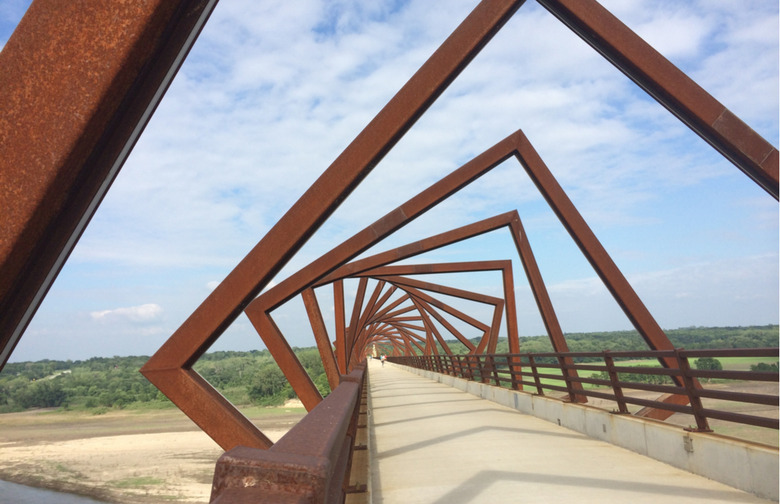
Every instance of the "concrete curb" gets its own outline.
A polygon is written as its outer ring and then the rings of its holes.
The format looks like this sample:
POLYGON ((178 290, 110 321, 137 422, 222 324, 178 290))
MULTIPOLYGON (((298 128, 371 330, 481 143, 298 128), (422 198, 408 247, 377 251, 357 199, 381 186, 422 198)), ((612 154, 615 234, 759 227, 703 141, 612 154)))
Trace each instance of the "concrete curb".
POLYGON ((669 425, 659 421, 617 414, 585 405, 566 403, 560 400, 502 388, 428 371, 398 366, 402 369, 516 410, 554 423, 597 439, 619 446, 690 472, 753 494, 759 497, 778 501, 780 483, 779 479, 780 469, 778 449, 710 433, 685 432, 680 426, 669 425))

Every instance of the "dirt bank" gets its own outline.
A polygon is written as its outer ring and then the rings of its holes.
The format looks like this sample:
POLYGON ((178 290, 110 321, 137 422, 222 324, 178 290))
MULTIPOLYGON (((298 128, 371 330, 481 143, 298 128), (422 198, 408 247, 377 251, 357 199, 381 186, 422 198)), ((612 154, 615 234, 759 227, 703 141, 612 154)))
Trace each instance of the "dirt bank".
MULTIPOLYGON (((82 413, 41 411, 0 415, 0 479, 30 485, 86 495, 110 502, 134 504, 158 502, 207 503, 209 498, 214 465, 223 450, 179 411, 171 410, 145 412, 120 411, 97 415, 82 413)), ((277 440, 304 415, 302 408, 254 409, 244 412, 272 440, 277 440)))

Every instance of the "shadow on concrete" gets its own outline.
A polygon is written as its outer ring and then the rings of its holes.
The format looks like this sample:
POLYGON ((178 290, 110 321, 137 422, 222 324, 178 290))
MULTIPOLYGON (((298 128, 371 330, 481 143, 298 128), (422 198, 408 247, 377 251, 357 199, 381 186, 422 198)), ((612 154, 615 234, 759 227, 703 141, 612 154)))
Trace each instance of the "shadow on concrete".
POLYGON ((388 409, 393 409, 401 407, 410 406, 422 406, 431 404, 450 403, 462 403, 478 401, 482 401, 482 398, 475 398, 473 399, 462 399, 452 400, 434 401, 414 402, 398 403, 385 406, 381 406, 372 408, 373 410, 388 409))
MULTIPOLYGON (((530 429, 500 426, 485 425, 459 431, 433 438, 423 441, 385 451, 377 452, 378 459, 388 458, 412 451, 424 449, 437 444, 445 444, 450 441, 462 439, 470 435, 487 431, 502 431, 514 434, 520 434, 532 436, 544 436, 560 438, 566 438, 585 439, 583 435, 576 434, 560 433, 530 429)), ((443 414, 437 416, 451 416, 448 414, 443 414)))
MULTIPOLYGON (((476 413, 499 413, 509 415, 522 415, 524 414, 516 411, 495 408, 482 408, 462 411, 455 411, 423 416, 407 417, 402 419, 379 423, 374 423, 374 427, 381 427, 396 424, 425 420, 441 417, 451 417, 457 415, 476 413)), ((566 437, 582 439, 587 437, 577 433, 556 433, 555 437, 566 437)), ((526 429, 526 431, 538 434, 552 435, 553 433, 537 431, 533 431, 526 429)))
MULTIPOLYGON (((423 395, 437 395, 435 396, 445 395, 462 394, 462 392, 456 389, 451 390, 453 391, 442 391, 436 390, 429 392, 413 392, 414 396, 423 395)), ((371 393, 376 395, 382 399, 394 397, 407 397, 411 394, 408 393, 404 394, 386 394, 373 389, 371 393)), ((411 389, 405 389, 408 390, 413 390, 411 389)))
MULTIPOLYGON (((621 491, 645 495, 658 495, 660 501, 672 497, 698 498, 703 502, 713 502, 754 503, 759 501, 756 497, 737 490, 711 490, 659 483, 650 483, 635 481, 627 481, 560 475, 552 475, 536 473, 488 470, 479 472, 431 504, 463 504, 470 503, 495 484, 504 481, 508 481, 538 485, 543 484, 553 486, 571 486, 583 489, 582 499, 578 502, 591 502, 585 489, 600 489, 614 491, 621 491)), ((374 502, 383 502, 381 498, 374 502)))

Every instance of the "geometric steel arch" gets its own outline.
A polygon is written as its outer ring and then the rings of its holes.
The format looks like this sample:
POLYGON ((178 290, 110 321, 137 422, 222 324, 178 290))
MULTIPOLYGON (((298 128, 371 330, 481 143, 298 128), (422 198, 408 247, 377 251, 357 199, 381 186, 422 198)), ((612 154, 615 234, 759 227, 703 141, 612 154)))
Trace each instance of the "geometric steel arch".
MULTIPOLYGON (((521 5, 520 0, 500 4, 480 3, 356 138, 280 220, 147 362, 140 371, 221 446, 227 450, 239 445, 261 447, 270 447, 272 442, 194 371, 191 367, 253 299, 257 296, 283 266, 423 113, 521 5)), ((373 236, 382 235, 389 222, 383 222, 371 232, 373 236)), ((277 360, 280 367, 297 365, 294 359, 284 362, 277 360)))
MULTIPOLYGON (((16 114, 13 120, 0 124, 0 134, 6 138, 0 153, 0 186, 19 187, 5 176, 15 176, 22 165, 32 175, 24 180, 26 191, 3 194, 3 215, 13 215, 0 240, 9 247, 0 249, 0 308, 4 315, 0 323, 0 368, 3 365, 127 155, 216 3, 186 1, 153 3, 143 9, 138 6, 96 17, 90 12, 97 37, 109 38, 117 23, 137 31, 113 53, 90 44, 71 44, 73 51, 57 54, 57 72, 52 72, 53 54, 34 50, 42 32, 50 39, 83 42, 83 23, 50 25, 49 20, 87 13, 57 2, 36 0, 14 33, 0 56, 0 109, 16 114), (83 95, 97 98, 80 104, 78 112, 67 117, 79 119, 66 125, 73 135, 67 139, 26 133, 37 129, 39 118, 48 118, 47 124, 55 124, 51 113, 71 107, 74 101, 54 91, 61 82, 80 80, 83 95), (85 55, 97 56, 104 62, 97 80, 86 82, 82 80, 85 55), (51 157, 41 160, 31 142, 45 136, 51 157), (105 94, 105 83, 122 83, 105 94), (134 51, 132 59, 118 52, 134 51), (56 230, 56 240, 45 230, 56 230), (137 65, 115 64, 133 60, 137 65), (47 8, 50 16, 40 15, 47 8)), ((316 198, 310 190, 281 221, 299 219, 299 231, 275 243, 278 254, 263 245, 256 255, 266 256, 270 268, 246 284, 239 283, 234 299, 240 304, 252 298, 289 257, 388 150, 524 1, 518 0, 479 4, 463 23, 334 164, 324 173, 318 186, 334 189, 327 198, 316 198), (305 206, 314 217, 308 219, 298 210, 305 206)), ((538 0, 550 12, 777 199, 778 195, 778 151, 594 0, 538 0)), ((221 323, 210 332, 214 338, 241 310, 219 307, 221 323)))
MULTIPOLYGON (((414 218, 510 157, 514 156, 519 161, 627 316, 651 349, 670 349, 674 347, 583 219, 522 132, 517 131, 436 183, 378 221, 251 301, 244 310, 280 367, 284 370, 306 408, 311 410, 322 398, 270 316, 270 311, 304 290, 313 286, 331 272, 344 265, 348 260, 403 226, 414 218)), ((142 372, 207 433, 226 449, 241 444, 268 448, 270 441, 190 367, 199 355, 178 353, 176 349, 181 340, 175 333, 143 368, 142 372), (181 364, 177 370, 167 360, 172 351, 181 364), (219 418, 219 422, 213 423, 212 418, 219 418)), ((202 345, 209 343, 207 338, 186 343, 202 345)), ((675 362, 666 362, 667 367, 677 367, 675 362)), ((340 282, 333 282, 338 292, 340 282)))
MULTIPOLYGON (((256 299, 259 293, 457 76, 522 4, 523 0, 482 1, 465 20, 320 177, 142 368, 142 372, 225 450, 241 445, 265 448, 272 442, 192 369, 193 364, 243 311, 265 339, 281 368, 306 375, 270 316, 270 311, 301 292, 316 320, 314 287, 339 267, 494 167, 514 156, 521 164, 639 333, 652 349, 671 349, 671 343, 623 276, 521 131, 517 131, 354 237, 256 299)), ((155 26, 156 33, 175 34, 169 41, 164 36, 160 53, 171 59, 154 71, 155 82, 145 86, 142 67, 121 74, 126 85, 120 96, 110 96, 96 104, 96 111, 85 116, 84 137, 91 135, 92 145, 78 141, 70 151, 63 149, 64 164, 52 163, 54 176, 48 179, 36 203, 45 208, 45 196, 53 195, 63 202, 65 219, 57 215, 59 208, 49 207, 47 216, 34 215, 8 235, 14 250, 0 258, 0 367, 14 346, 31 315, 137 137, 188 46, 206 18, 210 8, 205 7, 193 26, 155 26), (46 238, 45 230, 57 228, 56 244, 42 253, 39 246, 46 238), (96 119, 104 119, 108 148, 96 119), (110 107, 114 113, 109 121, 100 115, 110 107), (78 188, 86 180, 90 189, 84 194, 78 188), (78 197, 65 201, 70 190, 78 197), (145 107, 141 113, 133 107, 140 103, 145 107), (180 48, 167 52, 168 44, 180 48), (56 187, 63 178, 70 183, 56 187), (45 231, 31 237, 31 231, 45 231)), ((778 151, 593 0, 538 0, 544 6, 768 192, 778 199, 778 151)), ((424 317, 434 313, 421 302, 429 303, 416 281, 394 275, 376 275, 375 304, 392 290, 404 290, 420 316, 423 326, 386 313, 391 328, 407 335, 414 327, 431 327, 424 317), (387 283, 390 287, 383 297, 382 290, 387 283)), ((353 309, 352 338, 361 345, 370 341, 370 334, 361 333, 362 311, 353 309)), ((305 380, 296 387, 308 408, 319 401, 317 389, 305 380)), ((332 281, 335 297, 343 305, 343 283, 347 276, 332 281)), ((420 338, 409 336, 403 345, 424 350, 420 338)), ((336 331, 347 331, 346 320, 339 320, 336 331)), ((426 332, 425 345, 432 351, 433 338, 426 332)), ((495 330, 496 314, 501 299, 497 300, 491 330, 495 330)), ((356 275, 364 291, 369 282, 356 275)), ((495 340, 483 339, 486 349, 495 340)), ((187 14, 175 6, 175 14, 187 14)), ((366 323, 374 315, 365 312, 366 323)), ((186 7, 197 12, 191 1, 186 7)), ((428 282, 423 286, 438 289, 428 282)))
MULTIPOLYGON (((251 423, 232 414, 229 404, 190 368, 241 312, 271 308, 252 300, 455 78, 459 73, 522 4, 521 0, 481 2, 446 41, 235 269, 148 362, 143 371, 155 384, 188 401, 187 414, 208 431, 224 420, 229 428, 216 427, 221 444, 267 445, 268 441, 251 423)), ((778 151, 741 122, 736 117, 593 0, 539 0, 546 7, 777 199, 778 195, 778 151)), ((515 144, 496 164, 514 155, 518 158, 636 328, 651 347, 668 345, 667 339, 569 201, 520 132, 502 143, 515 144)), ((0 329, 0 355, 4 360, 56 271, 59 258, 67 255, 102 193, 100 189, 65 219, 61 238, 49 253, 31 256, 19 267, 19 254, 2 258, 2 298, 0 302, 5 321, 0 329), (16 296, 23 289, 28 296, 16 296)), ((124 158, 122 153, 108 160, 100 157, 105 144, 87 146, 79 144, 63 155, 84 154, 74 167, 52 164, 55 173, 74 182, 61 189, 55 187, 61 176, 50 179, 43 193, 63 196, 87 179, 97 187, 110 181, 124 158), (113 169, 89 176, 96 159, 101 168, 111 164, 113 169)), ((123 102, 111 124, 126 133, 117 152, 128 150, 154 107, 129 113, 123 98, 139 91, 125 88, 121 97, 109 96, 87 120, 92 128, 104 104, 123 102)), ((380 238, 412 214, 418 215, 430 207, 410 205, 412 212, 393 215, 370 230, 369 235, 380 238)), ((299 278, 307 277, 298 292, 330 271, 323 264, 338 265, 330 257, 299 278)), ((45 233, 36 239, 28 238, 29 228, 22 227, 9 234, 12 245, 43 242, 45 233)), ((38 229, 46 229, 61 222, 53 211, 48 216, 32 218, 38 229)), ((201 28, 204 17, 178 34, 187 38, 201 28)), ((168 76, 145 91, 155 95, 167 85, 168 76)), ((174 60, 163 64, 175 69, 184 54, 176 51, 174 60)), ((444 198, 469 181, 461 181, 446 192, 444 198)), ((175 44, 165 39, 162 48, 175 44)), ((267 325, 273 333, 275 329, 271 321, 267 325)), ((480 167, 484 172, 494 165, 480 167)))

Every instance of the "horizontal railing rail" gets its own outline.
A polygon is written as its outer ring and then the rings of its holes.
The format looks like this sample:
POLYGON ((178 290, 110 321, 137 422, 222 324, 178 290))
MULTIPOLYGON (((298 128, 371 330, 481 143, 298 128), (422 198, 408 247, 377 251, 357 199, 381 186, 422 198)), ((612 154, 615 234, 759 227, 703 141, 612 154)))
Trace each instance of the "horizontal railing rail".
POLYGON ((217 462, 211 499, 211 504, 256 502, 325 503, 343 503, 347 493, 353 493, 358 490, 349 486, 352 462, 366 368, 364 361, 348 375, 342 376, 340 384, 328 396, 277 442, 267 450, 244 447, 237 447, 224 453, 217 462))
POLYGON ((617 404, 616 413, 629 414, 628 404, 692 415, 697 423, 691 430, 710 431, 708 418, 767 428, 778 429, 778 418, 745 413, 703 404, 702 398, 735 403, 778 406, 777 388, 770 394, 718 389, 725 379, 731 382, 778 382, 778 373, 774 371, 762 371, 699 369, 691 365, 691 359, 743 357, 762 358, 778 363, 778 348, 755 348, 751 349, 730 349, 642 351, 628 351, 523 353, 515 354, 399 356, 387 358, 391 362, 517 390, 530 390, 539 395, 555 392, 563 393, 566 400, 582 402, 586 396, 612 401, 617 404), (687 400, 649 399, 637 396, 636 392, 657 392, 667 399, 670 395, 687 400), (634 365, 626 360, 655 359, 661 366, 634 365))

